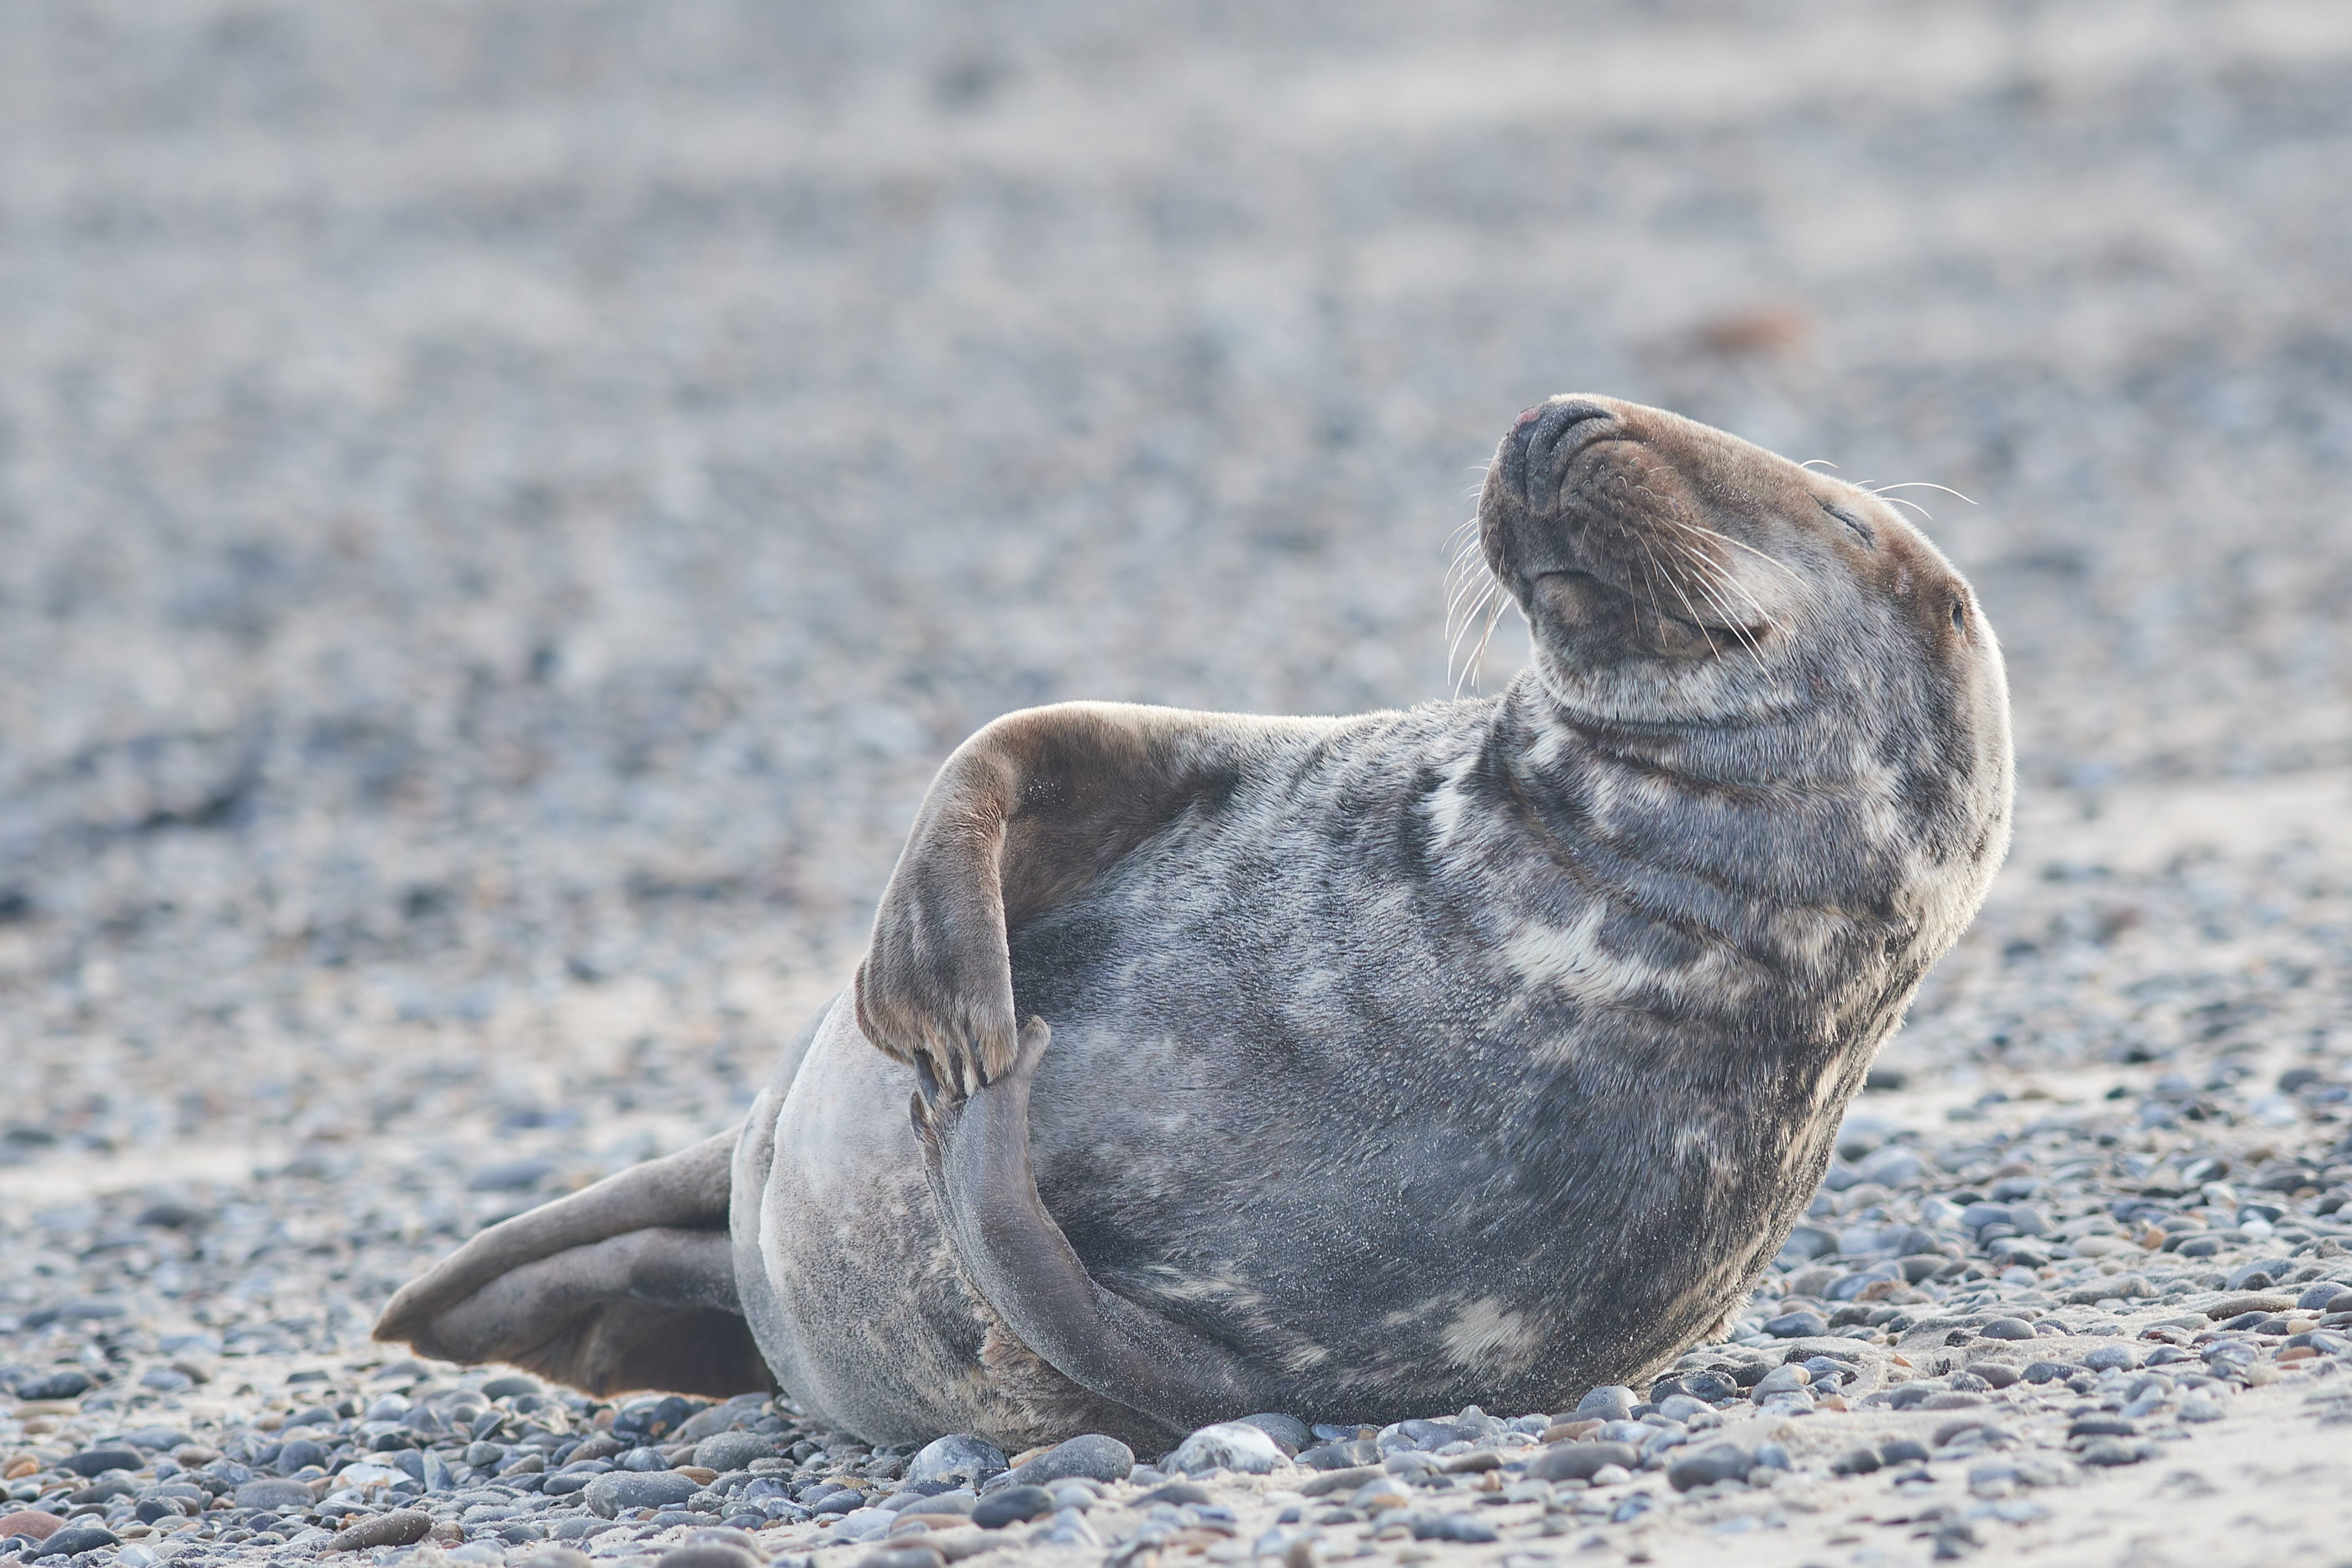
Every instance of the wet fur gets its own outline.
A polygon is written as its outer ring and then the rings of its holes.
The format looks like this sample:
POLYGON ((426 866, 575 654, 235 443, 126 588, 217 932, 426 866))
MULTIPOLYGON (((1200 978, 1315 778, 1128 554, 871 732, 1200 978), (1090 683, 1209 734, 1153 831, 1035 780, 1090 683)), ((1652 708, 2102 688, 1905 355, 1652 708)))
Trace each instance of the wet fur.
POLYGON ((1007 716, 974 737, 943 767, 886 894, 860 976, 753 1110, 732 1168, 732 1248, 742 1307, 777 1380, 814 1411, 877 1441, 971 1429, 1016 1444, 1087 1428, 1165 1434, 1231 1402, 1339 1420, 1384 1420, 1445 1408, 1558 1409, 1593 1385, 1641 1376, 1721 1321, 1777 1249, 1820 1179, 1842 1112, 1925 972, 1970 919, 2006 849, 2011 768, 2000 654, 1965 583, 1923 538, 1873 496, 1675 416, 1600 398, 1561 398, 1525 415, 1498 451, 1481 505, 1481 549, 1531 623, 1538 659, 1498 696, 1344 719, 1269 719, 1083 703, 1007 716), (972 1126, 1024 1126, 1034 1179, 1025 1196, 978 1141, 942 1165, 962 1104, 993 1109, 972 1126), (1028 1016, 1051 1022, 1051 1046, 1020 1070, 1020 1119, 1001 1115, 1028 1016), (920 1061, 945 1121, 909 1123, 920 1061))

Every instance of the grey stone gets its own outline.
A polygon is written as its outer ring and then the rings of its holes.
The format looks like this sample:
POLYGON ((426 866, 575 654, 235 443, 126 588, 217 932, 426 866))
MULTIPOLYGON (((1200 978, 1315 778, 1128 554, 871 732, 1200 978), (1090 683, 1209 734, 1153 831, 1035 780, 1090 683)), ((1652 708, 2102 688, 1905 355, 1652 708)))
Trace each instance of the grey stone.
POLYGON ((1238 1422, 1216 1423, 1197 1429, 1184 1439, 1163 1468, 1189 1475, 1205 1474, 1220 1469, 1248 1474, 1267 1474, 1282 1463, 1284 1457, 1271 1437, 1259 1427, 1238 1422))
POLYGON ((1104 1482, 1124 1481, 1134 1469, 1134 1454, 1124 1443, 1105 1435, 1088 1434, 1068 1439, 1009 1473, 1010 1485, 1046 1485, 1067 1479, 1083 1479, 1104 1482))
POLYGON ((693 1463, 723 1473, 746 1469, 754 1458, 773 1457, 776 1451, 773 1440, 748 1431, 730 1430, 702 1439, 694 1449, 693 1463))
POLYGON ((1639 1468, 1642 1461, 1639 1450, 1626 1442, 1589 1440, 1557 1443, 1529 1458, 1525 1473, 1530 1478, 1553 1481, 1570 1479, 1588 1480, 1602 1467, 1614 1464, 1629 1470, 1639 1468))
POLYGON ((1750 1453, 1730 1443, 1716 1443, 1674 1462, 1666 1469, 1667 1479, 1676 1491, 1687 1491, 1698 1486, 1737 1478, 1742 1479, 1756 1466, 1750 1453))
POLYGON ((1307 1424, 1292 1416, 1276 1413, 1263 1413, 1242 1417, 1243 1422, 1257 1427, 1265 1431, 1289 1457, 1312 1445, 1312 1433, 1307 1424))
POLYGON ((70 1525, 53 1533, 41 1545, 36 1555, 37 1559, 64 1558, 119 1544, 119 1538, 101 1525, 70 1525))
POLYGON ((1572 1413, 1573 1418, 1607 1420, 1630 1418, 1634 1408, 1641 1401, 1631 1387, 1620 1385, 1596 1386, 1581 1398, 1572 1413))
POLYGON ((136 1470, 147 1464, 146 1457, 136 1449, 126 1447, 102 1447, 79 1451, 60 1461, 59 1468, 84 1477, 94 1477, 111 1469, 136 1470))
POLYGON ((919 1538, 893 1542, 859 1559, 854 1568, 944 1568, 945 1558, 938 1548, 922 1542, 919 1538))
POLYGON ((381 1547, 407 1545, 423 1539, 434 1524, 432 1515, 422 1510, 400 1510, 359 1521, 335 1535, 327 1549, 337 1552, 362 1551, 381 1547))
POLYGON ((670 1471, 644 1472, 615 1470, 596 1477, 580 1493, 593 1511, 604 1518, 613 1518, 626 1511, 648 1508, 658 1509, 684 1504, 700 1490, 698 1484, 687 1476, 670 1471))
POLYGON ((1490 1542, 1498 1540, 1498 1533, 1493 1525, 1473 1515, 1465 1513, 1453 1513, 1433 1517, 1425 1516, 1414 1519, 1412 1531, 1415 1539, 1466 1543, 1490 1542))
POLYGON ((908 1463, 903 1476, 908 1483, 944 1481, 976 1486, 1007 1469, 1006 1458, 1001 1449, 981 1437, 967 1433, 940 1437, 919 1450, 908 1463))
POLYGON ((1052 1494, 1042 1487, 1019 1484, 979 1500, 969 1516, 972 1524, 983 1529, 1000 1529, 1007 1524, 1039 1518, 1055 1511, 1052 1494))
POLYGON ((732 1544, 717 1542, 690 1542, 662 1553, 656 1561, 656 1568, 766 1568, 764 1557, 756 1551, 732 1544))
POLYGON ((1304 1450, 1297 1456, 1297 1463, 1304 1468, 1320 1470, 1336 1470, 1379 1463, 1381 1457, 1377 1442, 1371 1439, 1347 1439, 1304 1450))
POLYGON ((292 1479, 263 1479, 246 1482, 236 1488, 234 1494, 236 1506, 240 1508, 274 1510, 291 1505, 308 1506, 314 1499, 307 1483, 292 1479))

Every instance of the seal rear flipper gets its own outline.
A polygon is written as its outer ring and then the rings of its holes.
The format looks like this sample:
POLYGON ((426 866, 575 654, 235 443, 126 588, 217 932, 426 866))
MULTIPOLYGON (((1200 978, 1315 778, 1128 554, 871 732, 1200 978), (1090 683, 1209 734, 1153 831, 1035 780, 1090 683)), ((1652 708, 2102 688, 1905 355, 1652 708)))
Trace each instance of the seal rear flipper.
POLYGON ((597 1394, 646 1386, 717 1396, 771 1388, 773 1382, 740 1313, 727 1225, 730 1158, 738 1134, 730 1131, 674 1155, 642 1165, 488 1228, 395 1294, 373 1330, 376 1340, 405 1342, 427 1355, 456 1361, 505 1361, 597 1394))
POLYGON ((1051 1031, 1034 1018, 1023 1029, 1013 1070, 966 1100, 942 1092, 928 1072, 909 1109, 925 1148, 926 1172, 948 1239, 965 1277, 1005 1324, 1032 1352, 1073 1381, 1179 1434, 1260 1407, 1264 1392, 1243 1359, 1230 1348, 1109 1291, 1094 1281, 1038 1196, 1030 1151, 1028 1095, 1051 1031))

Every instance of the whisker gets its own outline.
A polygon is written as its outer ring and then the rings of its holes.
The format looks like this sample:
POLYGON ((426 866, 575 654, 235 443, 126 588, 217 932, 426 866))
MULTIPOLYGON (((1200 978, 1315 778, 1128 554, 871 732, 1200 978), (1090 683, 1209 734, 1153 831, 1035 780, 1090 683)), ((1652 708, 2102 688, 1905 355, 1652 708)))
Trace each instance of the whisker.
POLYGON ((1681 558, 1696 569, 1693 585, 1722 618, 1727 629, 1757 656, 1761 657, 1760 644, 1725 597, 1726 590, 1746 600, 1768 630, 1778 632, 1778 623, 1755 596, 1718 564, 1680 538, 1668 535, 1662 539, 1681 558))
MULTIPOLYGON (((1722 619, 1725 628, 1754 654, 1760 655, 1760 647, 1720 591, 1727 584, 1719 576, 1719 568, 1702 555, 1696 554, 1681 541, 1670 538, 1664 540, 1681 558, 1694 566, 1696 571, 1692 585, 1722 619)), ((1694 619, 1699 619, 1695 607, 1692 611, 1694 619)), ((1702 619, 1701 625, 1704 633, 1706 627, 1702 619)))
MULTIPOLYGON (((1714 643, 1711 632, 1681 583, 1666 571, 1663 564, 1658 562, 1647 538, 1636 536, 1645 557, 1660 576, 1664 576, 1688 612, 1691 619, 1699 628, 1709 647, 1711 656, 1720 656, 1720 651, 1714 643)), ((1654 583, 1651 589, 1654 612, 1663 615, 1662 608, 1658 605, 1654 583)), ((1673 549, 1676 541, 1662 538, 1660 541, 1673 549)), ((1644 569, 1645 582, 1649 580, 1649 570, 1644 569)))
POLYGON ((1463 640, 1482 612, 1486 610, 1492 599, 1500 590, 1500 583, 1491 579, 1463 615, 1458 629, 1450 629, 1448 646, 1448 674, 1453 685, 1454 695, 1458 697, 1463 681, 1467 677, 1471 666, 1465 664, 1458 674, 1455 670, 1455 663, 1463 640))
POLYGON ((1764 551, 1703 525, 1683 520, 1675 526, 1753 555, 1780 570, 1802 586, 1805 579, 1776 558, 1764 551))
POLYGON ((1894 496, 1884 496, 1880 498, 1886 500, 1890 504, 1904 506, 1913 510, 1929 522, 1934 522, 1933 516, 1922 506, 1906 498, 1894 496))
POLYGON ((1811 468, 1817 465, 1829 469, 1834 470, 1839 467, 1835 463, 1823 459, 1807 459, 1798 465, 1802 468, 1811 468))
POLYGON ((1466 674, 1470 675, 1472 691, 1476 691, 1479 675, 1483 670, 1483 660, 1494 632, 1509 602, 1507 599, 1498 597, 1488 615, 1486 626, 1478 643, 1473 652, 1466 674))
POLYGON ((1875 495, 1883 495, 1889 491, 1906 488, 1922 487, 1936 489, 1953 496, 1970 505, 1976 505, 1972 498, 1948 486, 1935 483, 1934 482, 1906 482, 1873 487, 1864 486, 1875 495))

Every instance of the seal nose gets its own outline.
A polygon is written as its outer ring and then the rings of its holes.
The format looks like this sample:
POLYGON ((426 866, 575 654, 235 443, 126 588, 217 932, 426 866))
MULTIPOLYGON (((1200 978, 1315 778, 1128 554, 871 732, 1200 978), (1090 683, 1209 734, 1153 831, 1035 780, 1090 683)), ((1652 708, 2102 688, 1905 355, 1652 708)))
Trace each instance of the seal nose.
POLYGON ((1549 481, 1557 476, 1558 459, 1570 432, 1582 423, 1612 418, 1610 409, 1592 402, 1571 399, 1544 404, 1521 413, 1511 433, 1520 446, 1523 491, 1532 502, 1538 476, 1549 481))

